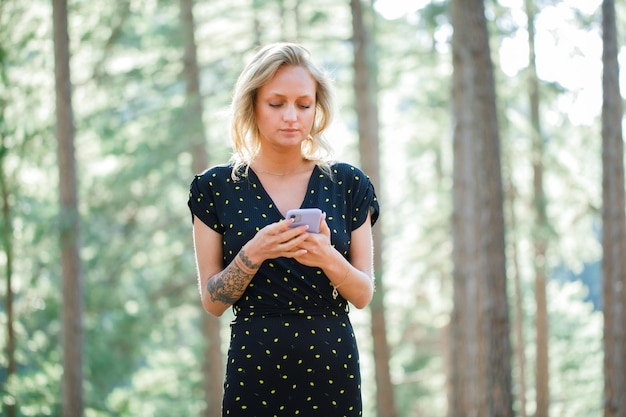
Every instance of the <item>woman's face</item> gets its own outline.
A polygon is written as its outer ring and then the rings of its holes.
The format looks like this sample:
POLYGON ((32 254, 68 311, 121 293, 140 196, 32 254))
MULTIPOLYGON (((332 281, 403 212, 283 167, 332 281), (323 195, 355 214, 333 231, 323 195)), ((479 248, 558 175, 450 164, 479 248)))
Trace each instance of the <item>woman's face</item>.
POLYGON ((258 89, 255 107, 255 114, 262 146, 269 146, 277 148, 295 148, 300 149, 301 142, 307 139, 314 123, 316 108, 316 82, 307 70, 300 66, 283 66, 278 70, 273 78, 266 84, 258 89))

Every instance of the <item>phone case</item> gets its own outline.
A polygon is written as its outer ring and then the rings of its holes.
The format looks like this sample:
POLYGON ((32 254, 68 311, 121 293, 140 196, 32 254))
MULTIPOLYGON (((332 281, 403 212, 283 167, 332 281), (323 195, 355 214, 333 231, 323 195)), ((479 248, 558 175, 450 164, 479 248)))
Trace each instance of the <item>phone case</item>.
POLYGON ((303 209, 292 209, 287 212, 286 219, 294 218, 294 222, 289 227, 295 227, 307 224, 309 227, 307 231, 314 233, 319 233, 320 229, 320 223, 322 215, 322 211, 317 208, 307 208, 303 209))

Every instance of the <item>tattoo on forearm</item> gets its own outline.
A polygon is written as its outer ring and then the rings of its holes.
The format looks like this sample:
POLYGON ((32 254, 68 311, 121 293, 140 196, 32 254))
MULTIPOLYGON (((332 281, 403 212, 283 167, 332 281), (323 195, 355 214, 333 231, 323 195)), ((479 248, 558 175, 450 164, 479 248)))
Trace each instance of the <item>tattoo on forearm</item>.
POLYGON ((219 274, 208 280, 206 288, 210 296, 212 301, 219 301, 226 304, 234 304, 239 298, 252 278, 259 266, 253 263, 246 256, 242 250, 233 261, 219 274), (240 266, 239 262, 241 262, 245 268, 249 268, 249 272, 240 266))
POLYGON ((246 253, 242 250, 241 250, 238 255, 239 258, 244 265, 245 266, 251 270, 256 271, 259 267, 260 266, 255 264, 244 254, 246 253))

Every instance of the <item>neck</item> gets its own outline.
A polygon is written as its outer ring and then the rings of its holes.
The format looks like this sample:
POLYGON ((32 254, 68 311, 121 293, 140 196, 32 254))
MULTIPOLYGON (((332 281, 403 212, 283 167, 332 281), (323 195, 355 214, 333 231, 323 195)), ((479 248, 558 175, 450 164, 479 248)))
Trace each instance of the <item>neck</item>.
POLYGON ((253 160, 250 165, 255 172, 277 176, 283 176, 305 172, 311 169, 311 161, 305 159, 300 156, 298 158, 294 158, 293 162, 285 163, 284 159, 273 161, 264 158, 258 157, 253 160))

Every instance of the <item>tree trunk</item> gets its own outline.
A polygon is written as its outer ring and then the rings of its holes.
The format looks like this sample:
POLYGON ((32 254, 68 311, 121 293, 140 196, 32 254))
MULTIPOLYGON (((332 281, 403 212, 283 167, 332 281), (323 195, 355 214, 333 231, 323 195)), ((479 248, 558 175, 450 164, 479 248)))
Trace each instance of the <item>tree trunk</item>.
POLYGON ((260 0, 252 0, 253 23, 254 43, 254 47, 260 47, 263 41, 262 39, 263 31, 264 33, 262 19, 259 12, 263 9, 263 7, 260 0))
MULTIPOLYGON (((526 361, 525 348, 526 344, 524 334, 524 312, 523 308, 524 302, 521 281, 521 275, 518 258, 519 249, 515 239, 510 245, 510 257, 513 263, 512 268, 514 287, 514 309, 515 313, 514 328, 515 339, 516 343, 514 347, 514 355, 517 360, 518 379, 517 400, 519 403, 520 417, 527 417, 526 361)), ((512 231, 517 229, 517 218, 515 210, 515 202, 517 193, 513 184, 509 179, 508 184, 508 194, 507 203, 509 215, 509 223, 512 231)))
POLYGON ((453 224, 454 303, 451 321, 451 395, 449 403, 449 415, 456 417, 470 416, 501 417, 512 416, 511 360, 504 238, 503 201, 499 135, 496 113, 494 80, 483 0, 452 0, 451 7, 453 29, 453 108, 455 124, 454 137, 453 224))
MULTIPOLYGON (((357 113, 359 140, 359 147, 362 168, 372 181, 376 188, 380 183, 378 121, 376 68, 375 70, 374 47, 370 32, 364 22, 364 11, 360 0, 350 0, 351 5, 353 29, 354 67, 354 79, 355 105, 357 113)), ((383 228, 380 220, 373 232, 374 250, 374 272, 377 283, 374 297, 370 305, 371 315, 371 327, 373 343, 377 400, 377 416, 382 417, 393 417, 397 415, 389 366, 390 355, 388 343, 384 310, 384 288, 382 280, 382 251, 383 243, 382 232, 383 228)))
POLYGON ((302 0, 295 0, 293 6, 294 18, 293 16, 294 24, 294 38, 296 42, 300 42, 302 37, 301 34, 302 19, 301 18, 301 6, 302 0))
MULTIPOLYGON (((193 12, 193 0, 180 0, 181 21, 184 43, 184 61, 183 74, 186 84, 186 106, 183 124, 183 130, 190 143, 190 151, 192 155, 192 168, 193 174, 198 174, 208 167, 208 159, 204 133, 205 129, 203 121, 203 108, 200 89, 199 73, 197 61, 197 47, 195 39, 195 22, 193 12)), ((221 343, 220 322, 218 318, 202 312, 201 326, 205 345, 202 368, 203 372, 203 383, 206 405, 200 416, 211 417, 220 415, 221 411, 223 371, 223 358, 221 350, 221 343)))
POLYGON ((539 93, 538 95, 539 85, 536 67, 534 38, 535 34, 534 22, 535 18, 535 7, 531 0, 525 0, 527 19, 529 50, 529 71, 528 75, 532 152, 534 207, 536 218, 534 232, 532 238, 534 251, 535 292, 536 306, 536 371, 535 375, 536 387, 536 417, 548 417, 550 404, 548 343, 549 337, 546 286, 547 282, 546 264, 548 241, 547 237, 548 231, 546 208, 546 201, 543 183, 543 159, 544 149, 541 131, 539 93))
POLYGON ((83 290, 79 244, 79 220, 75 158, 73 112, 72 108, 67 4, 67 0, 53 0, 53 21, 55 64, 56 108, 60 201, 60 239, 63 285, 62 323, 63 329, 63 365, 62 404, 64 417, 82 417, 84 412, 83 397, 83 349, 82 304, 83 290))
POLYGON ((603 52, 603 92, 602 125, 603 205, 602 211, 603 235, 603 285, 604 335, 604 368, 605 380, 604 417, 626 417, 626 342, 624 324, 626 320, 626 237, 626 225, 624 179, 624 151, 622 127, 623 108, 619 85, 618 38, 615 18, 615 5, 613 0, 604 0, 602 4, 603 52))
MULTIPOLYGON (((5 142, 6 136, 1 136, 0 163, 0 186, 2 198, 2 244, 5 256, 6 290, 6 328, 7 332, 6 337, 6 355, 7 361, 6 380, 9 380, 16 372, 16 360, 15 356, 16 344, 14 326, 13 290, 12 286, 14 253, 13 250, 13 237, 12 214, 8 189, 7 175, 4 162, 8 151, 5 142)), ((13 403, 5 403, 7 417, 17 417, 17 404, 13 403)), ((0 120, 4 117, 0 112, 0 120)))

